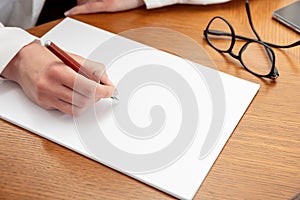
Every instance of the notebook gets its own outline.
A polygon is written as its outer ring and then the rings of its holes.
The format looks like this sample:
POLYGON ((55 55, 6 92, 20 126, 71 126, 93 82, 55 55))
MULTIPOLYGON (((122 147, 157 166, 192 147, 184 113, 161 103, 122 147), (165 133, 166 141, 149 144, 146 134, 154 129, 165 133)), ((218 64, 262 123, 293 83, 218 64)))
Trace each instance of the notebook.
POLYGON ((7 81, 0 85, 0 114, 1 118, 54 142, 99 162, 171 195, 181 199, 192 199, 196 193, 227 141, 258 91, 260 85, 240 79, 176 56, 125 38, 67 17, 42 37, 42 41, 51 40, 65 50, 105 64, 110 78, 118 88, 120 101, 117 102, 111 99, 103 99, 78 117, 72 117, 57 111, 51 111, 43 109, 30 101, 17 84, 7 81))

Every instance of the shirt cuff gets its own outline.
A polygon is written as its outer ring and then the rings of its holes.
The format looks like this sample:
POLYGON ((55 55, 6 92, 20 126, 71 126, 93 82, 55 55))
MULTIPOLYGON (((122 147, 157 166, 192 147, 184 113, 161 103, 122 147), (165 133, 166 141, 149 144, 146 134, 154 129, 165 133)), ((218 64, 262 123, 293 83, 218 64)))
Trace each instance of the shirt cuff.
POLYGON ((3 79, 0 75, 0 85, 6 80, 4 77, 3 79))
POLYGON ((7 65, 20 50, 25 46, 37 39, 36 37, 21 29, 22 28, 10 27, 4 27, 0 22, 0 45, 1 43, 0 50, 0 73, 2 72, 7 65))
POLYGON ((224 3, 229 1, 231 0, 144 0, 145 4, 147 8, 147 9, 151 9, 166 6, 176 4, 193 4, 204 5, 211 4, 224 3))
POLYGON ((160 7, 171 5, 178 3, 180 2, 177 0, 144 0, 145 4, 147 9, 159 8, 160 7))

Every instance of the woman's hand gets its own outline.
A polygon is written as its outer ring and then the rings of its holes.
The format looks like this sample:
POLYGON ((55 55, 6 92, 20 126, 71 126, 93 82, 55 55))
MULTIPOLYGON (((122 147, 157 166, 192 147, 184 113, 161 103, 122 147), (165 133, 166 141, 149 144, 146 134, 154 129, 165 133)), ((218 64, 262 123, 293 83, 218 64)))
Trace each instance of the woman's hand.
POLYGON ((77 0, 77 6, 74 7, 65 13, 66 16, 69 16, 79 14, 97 13, 100 12, 112 12, 123 11, 133 9, 144 5, 145 4, 143 0, 77 0))
POLYGON ((21 86, 27 96, 34 102, 46 109, 56 109, 61 111, 70 115, 77 115, 102 98, 108 98, 113 95, 115 88, 111 81, 108 78, 105 72, 105 67, 101 64, 90 61, 86 61, 81 57, 73 55, 71 56, 74 58, 92 73, 99 82, 103 83, 103 85, 82 76, 77 73, 67 66, 54 55, 45 47, 35 43, 32 43, 22 48, 6 67, 1 74, 3 77, 16 82, 21 86))

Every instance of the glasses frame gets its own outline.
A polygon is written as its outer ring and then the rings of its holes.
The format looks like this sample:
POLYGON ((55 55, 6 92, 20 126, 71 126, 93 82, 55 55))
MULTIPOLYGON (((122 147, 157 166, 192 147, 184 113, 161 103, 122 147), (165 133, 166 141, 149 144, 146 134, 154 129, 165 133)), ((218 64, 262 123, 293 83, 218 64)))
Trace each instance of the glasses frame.
POLYGON ((206 28, 204 31, 204 36, 206 39, 209 45, 215 49, 217 51, 223 53, 228 53, 234 58, 238 60, 246 70, 256 76, 260 77, 269 78, 274 80, 274 79, 278 78, 279 74, 277 69, 275 65, 275 54, 273 50, 268 45, 273 46, 279 48, 288 48, 294 46, 300 45, 300 41, 297 42, 290 45, 282 46, 272 44, 268 43, 262 41, 260 37, 256 31, 253 25, 250 10, 249 4, 248 0, 246 0, 246 10, 249 23, 251 28, 257 39, 253 39, 237 35, 236 35, 234 30, 230 23, 225 19, 219 16, 217 16, 211 19, 206 28), (257 43, 265 48, 267 54, 269 59, 272 64, 270 71, 268 74, 259 74, 253 71, 247 67, 242 59, 242 54, 250 43, 257 43), (230 47, 226 50, 217 49, 209 39, 208 34, 217 35, 227 36, 231 36, 231 43, 230 47), (226 23, 230 29, 231 33, 221 32, 223 31, 210 30, 209 28, 212 23, 215 19, 220 19, 226 23), (248 41, 243 45, 239 51, 238 55, 234 54, 232 50, 233 50, 235 43, 237 39, 240 39, 248 41))

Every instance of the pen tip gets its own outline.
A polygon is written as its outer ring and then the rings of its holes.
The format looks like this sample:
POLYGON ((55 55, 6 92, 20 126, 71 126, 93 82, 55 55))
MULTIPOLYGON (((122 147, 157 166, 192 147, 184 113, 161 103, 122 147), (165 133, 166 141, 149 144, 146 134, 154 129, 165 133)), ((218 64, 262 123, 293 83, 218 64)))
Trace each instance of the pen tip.
POLYGON ((119 101, 119 99, 115 96, 110 97, 114 100, 115 100, 119 101))

